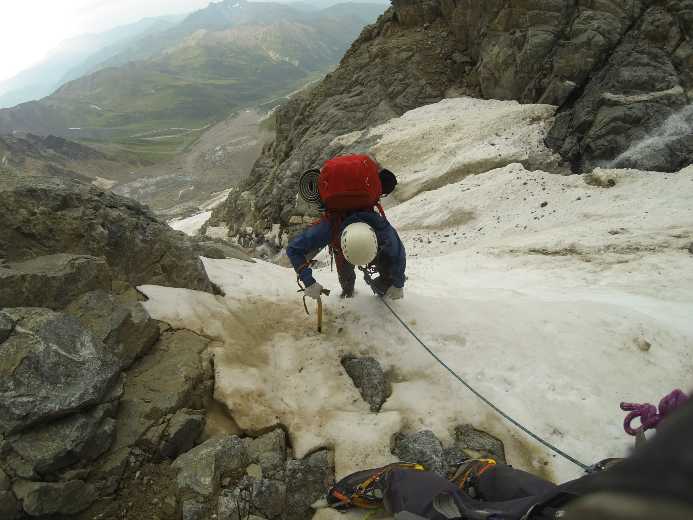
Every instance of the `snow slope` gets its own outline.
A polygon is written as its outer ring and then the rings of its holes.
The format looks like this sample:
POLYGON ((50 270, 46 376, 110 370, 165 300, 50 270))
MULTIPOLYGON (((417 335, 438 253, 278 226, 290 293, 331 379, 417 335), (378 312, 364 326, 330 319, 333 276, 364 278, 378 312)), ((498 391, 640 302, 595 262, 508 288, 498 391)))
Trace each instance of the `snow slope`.
MULTIPOLYGON (((509 164, 426 192, 424 182, 387 214, 400 231, 409 255, 405 299, 392 305, 402 317, 441 358, 491 400, 532 429, 585 463, 626 453, 632 443, 621 430, 620 400, 653 402, 674 388, 693 389, 693 255, 687 249, 693 241, 693 166, 677 174, 600 169, 590 176, 560 176, 509 164)), ((252 265, 233 260, 204 260, 211 279, 227 293, 225 298, 185 290, 144 286, 148 310, 156 318, 215 338, 216 397, 227 404, 239 426, 252 432, 280 422, 288 427, 298 457, 325 445, 335 449, 337 476, 390 461, 389 438, 394 431, 431 429, 445 442, 456 424, 470 423, 503 439, 512 464, 558 480, 578 477, 581 470, 553 455, 501 419, 443 370, 410 336, 361 282, 355 299, 346 302, 333 295, 325 300, 326 326, 322 336, 315 331, 315 316, 305 315, 292 270, 261 262, 252 265), (393 392, 380 414, 371 414, 341 367, 340 357, 349 354, 376 356, 393 380, 393 392)), ((415 171, 445 178, 479 148, 475 135, 466 140, 450 130, 454 112, 437 105, 416 110, 418 140, 432 139, 450 154, 435 162, 430 154, 409 155, 404 177, 415 171)), ((379 141, 377 158, 400 156, 416 139, 409 124, 404 137, 394 130, 399 123, 393 119, 387 143, 379 141)), ((326 287, 338 289, 337 274, 324 267, 315 276, 326 287)), ((517 151, 514 142, 496 147, 509 158, 517 151)), ((527 120, 514 131, 520 134, 536 124, 527 120)), ((544 107, 521 107, 522 111, 545 111, 544 107)), ((477 101, 480 110, 486 110, 489 102, 477 101)))
POLYGON ((228 189, 217 194, 209 200, 199 206, 202 212, 185 218, 175 219, 168 221, 169 226, 178 231, 181 231, 191 236, 196 236, 201 229, 211 216, 212 210, 224 202, 232 190, 228 189))

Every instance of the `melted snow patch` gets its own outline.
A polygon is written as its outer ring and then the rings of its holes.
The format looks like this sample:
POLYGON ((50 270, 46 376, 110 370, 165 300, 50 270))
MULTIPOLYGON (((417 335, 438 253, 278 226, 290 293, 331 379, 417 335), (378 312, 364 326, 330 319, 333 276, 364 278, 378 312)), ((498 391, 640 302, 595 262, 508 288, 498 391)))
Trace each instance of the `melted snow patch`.
POLYGON ((554 167, 561 159, 545 146, 544 139, 554 117, 555 107, 548 105, 522 105, 515 101, 481 100, 463 97, 445 100, 413 110, 384 124, 362 132, 357 132, 336 138, 333 144, 348 146, 358 141, 376 141, 369 151, 378 161, 397 174, 399 185, 393 196, 400 201, 408 200, 420 192, 435 189, 460 180, 468 176, 481 173, 513 163, 521 163, 529 167, 554 167))
POLYGON ((212 211, 205 211, 186 218, 172 220, 168 223, 170 227, 178 231, 182 231, 188 235, 193 236, 197 235, 202 226, 208 221, 212 214, 212 211))

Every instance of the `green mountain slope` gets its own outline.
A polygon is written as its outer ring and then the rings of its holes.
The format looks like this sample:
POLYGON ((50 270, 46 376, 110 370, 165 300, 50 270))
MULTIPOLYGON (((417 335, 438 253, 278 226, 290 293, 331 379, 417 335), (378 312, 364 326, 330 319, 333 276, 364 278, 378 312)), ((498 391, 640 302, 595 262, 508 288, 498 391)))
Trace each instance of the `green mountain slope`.
POLYGON ((352 4, 316 13, 306 13, 281 4, 255 3, 227 0, 192 14, 172 29, 142 38, 111 60, 125 63, 106 68, 68 83, 47 98, 0 111, 0 133, 32 133, 42 135, 52 134, 72 139, 114 142, 140 152, 153 161, 163 159, 190 144, 205 127, 224 118, 240 107, 254 105, 286 93, 334 66, 370 17, 373 21, 383 6, 352 4))
POLYGON ((129 43, 150 34, 154 34, 167 30, 180 21, 180 17, 159 17, 144 19, 132 24, 118 27, 100 34, 88 34, 69 39, 63 43, 43 61, 12 78, 0 83, 0 108, 13 106, 49 95, 66 82, 98 69, 100 63, 118 54, 128 47, 129 43))

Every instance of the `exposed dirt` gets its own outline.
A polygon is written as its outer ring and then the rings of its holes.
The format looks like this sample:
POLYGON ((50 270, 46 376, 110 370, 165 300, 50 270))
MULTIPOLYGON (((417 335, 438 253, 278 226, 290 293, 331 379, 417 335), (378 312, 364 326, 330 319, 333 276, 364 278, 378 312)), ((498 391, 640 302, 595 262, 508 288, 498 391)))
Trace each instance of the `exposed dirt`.
POLYGON ((169 520, 177 517, 176 484, 176 471, 171 468, 169 461, 158 464, 146 463, 137 469, 129 466, 119 489, 113 497, 99 500, 85 512, 75 518, 79 520, 113 520, 117 519, 148 520, 169 520))

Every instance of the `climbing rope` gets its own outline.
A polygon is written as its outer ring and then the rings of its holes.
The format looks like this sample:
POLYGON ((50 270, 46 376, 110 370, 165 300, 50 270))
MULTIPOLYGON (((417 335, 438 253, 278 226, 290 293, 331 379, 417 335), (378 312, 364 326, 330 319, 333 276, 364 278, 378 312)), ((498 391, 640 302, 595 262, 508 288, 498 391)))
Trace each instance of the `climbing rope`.
POLYGON ((395 311, 381 295, 380 299, 393 315, 417 342, 444 368, 470 391, 486 404, 511 423, 528 435, 552 451, 589 473, 599 469, 595 466, 589 466, 579 461, 544 439, 527 428, 503 411, 475 389, 452 369, 426 345, 395 311))
POLYGON ((624 429, 630 436, 638 436, 643 434, 648 430, 657 428, 660 422, 674 411, 684 404, 688 400, 688 396, 680 389, 676 389, 661 399, 658 407, 648 403, 641 404, 633 403, 620 403, 621 410, 630 412, 624 420, 624 429), (633 427, 632 423, 636 418, 640 418, 641 426, 637 428, 633 427))

